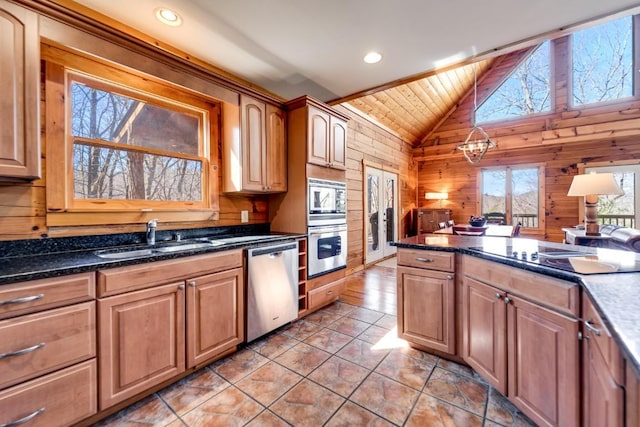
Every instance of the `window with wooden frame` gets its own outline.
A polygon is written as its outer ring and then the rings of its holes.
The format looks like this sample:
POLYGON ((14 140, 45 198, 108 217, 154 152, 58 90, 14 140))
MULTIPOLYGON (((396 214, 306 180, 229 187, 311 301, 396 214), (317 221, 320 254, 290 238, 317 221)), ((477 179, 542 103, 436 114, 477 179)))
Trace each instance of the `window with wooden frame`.
MULTIPOLYGON (((217 105, 188 91, 123 70, 106 66, 80 56, 68 55, 71 63, 60 64, 46 61, 47 163, 56 167, 47 167, 47 222, 49 226, 64 225, 118 224, 142 222, 154 217, 162 221, 193 221, 217 219, 217 140, 216 135, 217 105), (63 128, 54 124, 64 123, 63 128)), ((46 56, 58 53, 56 48, 43 49, 46 56)))
POLYGON ((481 168, 478 174, 478 198, 479 210, 483 215, 500 213, 504 215, 507 224, 515 225, 520 224, 524 229, 544 230, 545 224, 544 207, 545 181, 545 167, 541 164, 528 164, 515 166, 481 168))

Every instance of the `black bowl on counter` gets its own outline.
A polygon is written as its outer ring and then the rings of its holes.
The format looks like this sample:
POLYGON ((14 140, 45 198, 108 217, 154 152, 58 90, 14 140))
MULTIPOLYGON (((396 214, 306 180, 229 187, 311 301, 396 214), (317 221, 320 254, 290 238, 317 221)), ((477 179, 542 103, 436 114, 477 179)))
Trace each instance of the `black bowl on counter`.
POLYGON ((485 219, 483 220, 473 221, 469 221, 469 225, 473 227, 482 227, 486 225, 487 220, 485 219))

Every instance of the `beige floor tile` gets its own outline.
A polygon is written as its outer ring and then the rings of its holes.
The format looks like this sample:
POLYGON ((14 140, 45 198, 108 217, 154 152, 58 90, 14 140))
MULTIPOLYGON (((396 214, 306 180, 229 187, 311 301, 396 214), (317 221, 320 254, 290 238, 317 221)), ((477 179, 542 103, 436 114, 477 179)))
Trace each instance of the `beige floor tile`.
POLYGON ((469 367, 458 363, 441 358, 438 362, 438 366, 449 371, 453 372, 457 374, 464 375, 470 377, 474 376, 473 370, 469 367))
POLYGON ((297 427, 316 426, 320 426, 324 424, 343 403, 344 399, 338 395, 308 380, 303 380, 270 407, 273 412, 291 424, 297 427))
POLYGON ((405 425, 407 427, 437 427, 441 426, 446 427, 480 427, 484 424, 482 418, 476 415, 425 394, 421 394, 419 400, 409 416, 405 425))
POLYGON ((213 371, 220 375, 228 381, 234 383, 238 381, 268 362, 268 359, 252 350, 247 348, 245 348, 226 358, 220 360, 209 366, 213 369, 213 371))
POLYGON ((163 427, 187 427, 181 419, 178 419, 170 423, 163 427))
POLYGON ((367 323, 356 319, 348 317, 343 317, 328 326, 331 329, 350 336, 355 337, 359 335, 367 329, 371 325, 367 323))
POLYGON ((291 425, 289 424, 268 410, 265 410, 245 426, 250 427, 286 427, 291 425))
POLYGON ((352 337, 330 329, 324 328, 303 341, 304 342, 318 348, 333 354, 339 350, 352 340, 352 337))
POLYGON ((231 385, 231 384, 209 369, 201 369, 193 374, 162 390, 158 394, 178 415, 182 415, 206 401, 231 385))
POLYGON ((302 376, 272 361, 270 361, 237 383, 236 386, 245 393, 256 400, 264 406, 268 406, 281 396, 302 379, 302 376))
POLYGON ((382 417, 396 424, 402 424, 409 414, 416 400, 421 393, 395 381, 374 372, 357 388, 350 398, 350 400, 377 414, 382 417))
POLYGON ((155 394, 148 397, 113 415, 94 425, 99 427, 110 426, 146 426, 167 425, 177 420, 178 418, 165 403, 164 401, 155 394))
POLYGON ((364 322, 372 324, 384 317, 385 313, 380 312, 361 307, 359 307, 354 310, 350 312, 347 316, 364 322))
POLYGON ((273 359, 298 343, 299 341, 288 336, 282 333, 276 333, 256 341, 249 345, 249 348, 266 357, 273 359))
POLYGON ((405 346, 401 346, 393 350, 394 352, 398 352, 415 359, 427 361, 429 363, 435 365, 439 362, 439 357, 411 347, 407 345, 405 346))
POLYGON ((319 367, 310 374, 308 378, 318 383, 332 391, 341 395, 346 398, 357 388, 370 372, 369 370, 336 356, 332 356, 319 367))
POLYGON ((190 427, 213 426, 241 426, 247 423, 262 411, 264 408, 248 396, 243 393, 235 387, 229 387, 217 395, 183 416, 182 417, 183 421, 190 427))
POLYGON ((286 335, 301 341, 305 339, 322 329, 321 325, 301 319, 282 329, 282 333, 286 335))
POLYGON ((491 420, 503 426, 524 427, 535 426, 535 424, 531 421, 500 393, 492 387, 490 387, 489 397, 485 416, 487 420, 491 420))
POLYGON ((391 329, 397 327, 397 318, 395 315, 385 314, 382 318, 375 322, 375 325, 382 327, 386 329, 391 329))
POLYGON ((325 426, 328 427, 352 427, 356 426, 377 427, 383 427, 392 426, 394 425, 369 411, 351 402, 347 401, 336 413, 325 426))
POLYGON ((421 391, 434 367, 434 364, 427 359, 415 359, 398 352, 391 352, 379 365, 374 371, 391 378, 405 385, 421 391))
POLYGON ((275 361, 300 374, 306 376, 331 356, 331 354, 319 349, 304 343, 299 343, 299 344, 288 350, 276 358, 275 361))
POLYGON ((375 325, 371 325, 371 326, 367 328, 364 332, 357 336, 357 338, 372 344, 377 344, 385 339, 389 335, 393 333, 391 330, 375 325))
POLYGON ((342 358, 350 361, 368 369, 373 370, 384 358, 389 353, 389 349, 374 349, 372 344, 366 342, 358 339, 354 339, 339 351, 336 354, 342 358))
POLYGON ((325 327, 330 324, 342 317, 342 315, 326 310, 319 310, 305 317, 305 320, 315 323, 319 324, 325 327))
POLYGON ((469 377, 451 372, 437 367, 429 379, 423 392, 460 407, 468 411, 484 416, 487 403, 488 391, 488 386, 469 377))
POLYGON ((341 301, 337 301, 328 305, 321 310, 330 312, 341 315, 346 315, 350 313, 358 307, 341 301))

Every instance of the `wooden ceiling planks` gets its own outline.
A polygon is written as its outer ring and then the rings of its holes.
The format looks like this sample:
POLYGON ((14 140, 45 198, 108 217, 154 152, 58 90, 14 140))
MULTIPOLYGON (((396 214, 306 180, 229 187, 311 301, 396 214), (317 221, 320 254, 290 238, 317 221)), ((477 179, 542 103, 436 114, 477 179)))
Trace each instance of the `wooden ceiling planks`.
POLYGON ((358 110, 374 120, 390 129, 414 147, 422 143, 423 139, 466 97, 473 94, 474 72, 479 76, 491 66, 495 59, 488 59, 474 63, 455 68, 410 82, 403 83, 393 87, 347 101, 349 106, 358 110))

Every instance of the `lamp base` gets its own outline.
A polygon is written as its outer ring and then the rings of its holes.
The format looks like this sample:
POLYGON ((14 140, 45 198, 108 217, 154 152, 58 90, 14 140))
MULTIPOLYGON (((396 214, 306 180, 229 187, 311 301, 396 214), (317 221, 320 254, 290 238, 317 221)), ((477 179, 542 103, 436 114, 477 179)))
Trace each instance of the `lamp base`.
POLYGON ((585 236, 600 236, 599 226, 597 222, 597 211, 598 195, 586 195, 585 198, 585 236))

